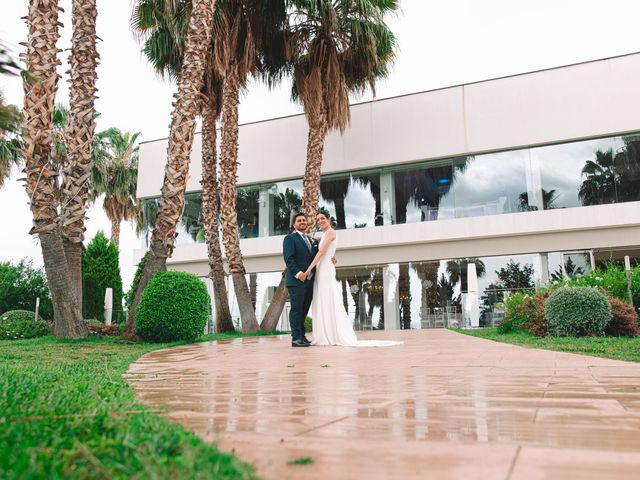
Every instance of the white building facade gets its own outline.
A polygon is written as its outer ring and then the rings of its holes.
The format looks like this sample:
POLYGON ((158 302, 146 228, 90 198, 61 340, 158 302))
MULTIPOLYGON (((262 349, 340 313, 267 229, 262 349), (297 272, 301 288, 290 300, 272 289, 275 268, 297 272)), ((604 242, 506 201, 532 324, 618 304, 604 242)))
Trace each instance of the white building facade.
MULTIPOLYGON (((493 325, 501 319, 505 292, 530 289, 558 277, 584 274, 606 261, 626 255, 640 261, 640 113, 640 53, 354 105, 351 109, 351 126, 344 134, 330 133, 325 146, 320 206, 330 211, 336 222, 339 240, 337 284, 356 329, 430 328, 451 325, 493 325)), ((238 209, 242 251, 258 316, 265 312, 284 265, 281 254, 283 235, 288 233, 291 215, 300 208, 308 126, 303 114, 240 126, 238 209)), ((196 135, 191 161, 186 203, 169 267, 206 277, 209 271, 202 227, 200 137, 196 135)), ((167 139, 141 144, 138 190, 151 225, 163 178, 167 139)))

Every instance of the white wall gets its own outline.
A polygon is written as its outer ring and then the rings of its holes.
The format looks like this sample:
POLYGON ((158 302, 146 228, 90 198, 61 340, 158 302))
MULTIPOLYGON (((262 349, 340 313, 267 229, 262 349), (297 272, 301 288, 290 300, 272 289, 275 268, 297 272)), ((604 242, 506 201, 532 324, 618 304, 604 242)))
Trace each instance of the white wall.
MULTIPOLYGON (((324 173, 355 170, 385 165, 552 143, 631 132, 640 129, 637 107, 640 102, 640 53, 608 59, 371 102, 356 105, 351 108, 351 128, 342 136, 335 132, 329 135, 326 143, 323 169, 324 173)), ((248 184, 299 177, 303 176, 306 151, 307 127, 303 114, 289 117, 243 125, 240 129, 239 184, 248 184)), ((141 144, 138 196, 142 198, 158 196, 164 175, 167 141, 163 139, 141 144)), ((194 142, 188 191, 200 191, 200 134, 194 142)))

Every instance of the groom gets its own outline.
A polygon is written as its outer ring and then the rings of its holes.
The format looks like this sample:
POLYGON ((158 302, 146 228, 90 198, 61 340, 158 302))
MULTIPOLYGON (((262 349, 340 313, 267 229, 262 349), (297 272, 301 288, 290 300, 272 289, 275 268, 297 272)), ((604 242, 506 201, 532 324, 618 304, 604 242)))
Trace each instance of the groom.
POLYGON ((286 276, 286 284, 289 294, 291 306, 289 319, 292 337, 292 347, 307 347, 311 344, 305 336, 304 322, 311 304, 313 293, 313 271, 307 276, 305 272, 318 252, 316 240, 304 234, 307 228, 307 222, 304 214, 299 213, 294 216, 292 226, 293 232, 285 237, 283 245, 283 254, 287 269, 286 276))

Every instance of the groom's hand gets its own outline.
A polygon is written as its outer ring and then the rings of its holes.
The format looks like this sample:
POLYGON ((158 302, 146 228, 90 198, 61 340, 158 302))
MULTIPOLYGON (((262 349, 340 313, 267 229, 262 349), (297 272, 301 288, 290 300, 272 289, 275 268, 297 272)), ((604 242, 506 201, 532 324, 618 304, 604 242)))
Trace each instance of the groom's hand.
POLYGON ((306 272, 302 272, 298 275, 298 279, 303 282, 305 281, 308 275, 306 272))

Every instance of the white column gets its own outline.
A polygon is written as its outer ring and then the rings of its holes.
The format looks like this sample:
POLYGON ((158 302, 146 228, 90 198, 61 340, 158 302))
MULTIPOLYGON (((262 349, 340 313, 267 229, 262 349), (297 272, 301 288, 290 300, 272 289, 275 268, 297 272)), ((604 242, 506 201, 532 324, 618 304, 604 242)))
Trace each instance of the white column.
POLYGON ((539 261, 539 275, 538 280, 540 285, 544 286, 549 283, 549 278, 548 253, 539 253, 537 257, 539 261))
POLYGON ((399 287, 398 283, 399 271, 399 264, 390 264, 383 267, 383 298, 384 320, 384 326, 385 330, 396 330, 400 329, 399 302, 399 287))
POLYGON ((111 325, 112 321, 113 301, 113 292, 112 288, 106 288, 105 294, 104 305, 104 309, 105 325, 111 325))
POLYGON ((273 209, 274 201, 271 189, 261 189, 259 193, 259 206, 258 223, 259 229, 257 234, 261 237, 267 237, 272 234, 274 227, 274 220, 273 209))
POLYGON ((526 174, 527 191, 528 203, 530 207, 536 207, 539 211, 544 209, 542 193, 541 178, 541 172, 539 159, 536 156, 530 157, 527 168, 525 168, 526 174))
POLYGON ((479 306, 478 281, 476 267, 475 263, 469 262, 467 265, 468 298, 468 305, 471 327, 479 327, 479 306))
POLYGON ((390 173, 382 173, 380 176, 380 185, 381 205, 384 225, 390 225, 395 223, 395 192, 393 179, 393 175, 390 173))

